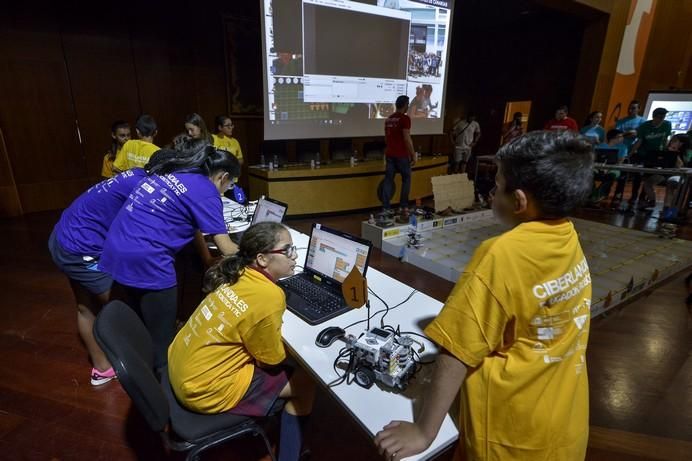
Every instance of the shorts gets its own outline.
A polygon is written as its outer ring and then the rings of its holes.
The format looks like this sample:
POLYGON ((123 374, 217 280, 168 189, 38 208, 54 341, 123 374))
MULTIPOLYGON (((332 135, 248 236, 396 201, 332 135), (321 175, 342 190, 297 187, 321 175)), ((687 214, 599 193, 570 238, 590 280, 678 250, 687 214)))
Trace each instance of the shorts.
POLYGON ((284 400, 277 398, 288 382, 292 373, 293 369, 287 366, 279 366, 268 368, 255 367, 251 383, 245 394, 237 405, 229 411, 229 413, 246 416, 259 417, 263 417, 278 412, 283 406, 284 400))
POLYGON ((454 161, 457 162, 468 162, 471 156, 471 149, 467 148, 455 147, 454 152, 454 161))
POLYGON ((53 261, 58 267, 69 279, 78 283, 86 289, 92 294, 97 295, 101 294, 110 290, 113 282, 111 277, 98 269, 98 259, 88 256, 81 256, 73 254, 63 249, 59 243, 55 234, 55 229, 49 238, 48 245, 53 261))

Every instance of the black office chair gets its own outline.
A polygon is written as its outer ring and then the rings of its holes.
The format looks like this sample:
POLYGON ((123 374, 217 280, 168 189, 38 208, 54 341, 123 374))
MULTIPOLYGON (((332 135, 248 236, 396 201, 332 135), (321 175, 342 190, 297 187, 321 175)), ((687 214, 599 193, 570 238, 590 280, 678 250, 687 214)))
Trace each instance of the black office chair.
POLYGON ((261 436, 272 460, 275 460, 267 435, 254 419, 250 417, 227 414, 210 415, 191 412, 184 408, 178 403, 169 383, 167 369, 163 370, 161 384, 153 373, 153 350, 151 337, 140 319, 134 311, 121 301, 112 301, 105 306, 97 317, 94 326, 94 337, 110 361, 122 386, 128 394, 152 430, 161 434, 164 444, 174 451, 188 452, 186 460, 197 460, 202 452, 207 449, 243 435, 261 436), (166 430, 166 425, 170 422, 171 431, 166 430))

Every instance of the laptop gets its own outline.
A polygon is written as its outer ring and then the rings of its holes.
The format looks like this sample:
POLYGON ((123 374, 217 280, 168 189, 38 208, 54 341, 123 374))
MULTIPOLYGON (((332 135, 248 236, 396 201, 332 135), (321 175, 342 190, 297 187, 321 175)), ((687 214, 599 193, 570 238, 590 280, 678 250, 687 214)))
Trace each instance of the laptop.
POLYGON ((644 159, 644 166, 650 168, 675 168, 676 164, 676 160, 679 154, 679 153, 674 151, 660 150, 655 151, 646 151, 644 159))
POLYGON ((267 221, 274 222, 282 222, 287 211, 288 205, 280 201, 261 196, 254 207, 254 211, 250 214, 251 205, 247 207, 234 202, 229 199, 222 197, 224 204, 224 218, 230 237, 235 243, 239 243, 245 231, 251 226, 259 222, 267 221))
POLYGON ((278 283, 286 295, 287 308, 307 323, 313 325, 319 324, 349 311, 341 291, 342 282, 355 266, 365 276, 367 272, 372 246, 370 241, 314 223, 312 228, 303 272, 281 280, 278 283))
POLYGON ((595 154, 595 162, 597 163, 611 165, 617 164, 618 160, 619 149, 615 148, 597 148, 594 150, 595 154))
POLYGON ((288 205, 282 202, 263 196, 258 201, 249 226, 251 226, 260 222, 282 222, 283 219, 287 211, 288 205))

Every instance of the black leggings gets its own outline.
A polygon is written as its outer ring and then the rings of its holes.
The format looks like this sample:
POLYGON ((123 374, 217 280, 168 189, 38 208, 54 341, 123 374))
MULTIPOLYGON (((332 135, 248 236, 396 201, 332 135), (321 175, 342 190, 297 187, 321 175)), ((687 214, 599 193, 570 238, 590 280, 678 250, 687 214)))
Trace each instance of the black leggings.
POLYGON ((167 354, 168 348, 174 338, 176 331, 177 301, 177 286, 161 290, 150 290, 120 285, 124 292, 126 303, 135 310, 143 321, 152 338, 154 353, 154 370, 158 371, 167 364, 167 354))

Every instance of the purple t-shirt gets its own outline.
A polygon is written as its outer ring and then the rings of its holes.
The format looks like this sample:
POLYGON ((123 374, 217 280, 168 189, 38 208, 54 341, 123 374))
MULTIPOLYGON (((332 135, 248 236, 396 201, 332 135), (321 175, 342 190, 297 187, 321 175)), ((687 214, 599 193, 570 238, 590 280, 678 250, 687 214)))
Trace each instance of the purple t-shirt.
POLYGON ((140 168, 136 168, 121 173, 112 178, 103 181, 95 185, 82 194, 63 212, 59 221, 55 227, 56 238, 61 247, 68 252, 76 255, 90 256, 96 259, 100 257, 105 239, 110 226, 129 194, 146 175, 146 171, 140 168))
POLYGON ((174 263, 175 254, 193 239, 196 229, 209 234, 223 234, 227 232, 223 214, 221 196, 213 183, 204 174, 178 172, 162 176, 152 175, 146 178, 135 188, 115 219, 108 233, 99 265, 101 270, 111 275, 117 282, 132 287, 154 290, 166 289, 177 285, 174 263))

